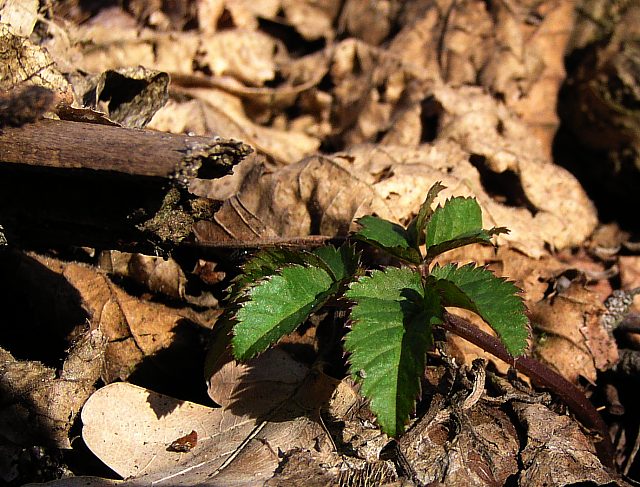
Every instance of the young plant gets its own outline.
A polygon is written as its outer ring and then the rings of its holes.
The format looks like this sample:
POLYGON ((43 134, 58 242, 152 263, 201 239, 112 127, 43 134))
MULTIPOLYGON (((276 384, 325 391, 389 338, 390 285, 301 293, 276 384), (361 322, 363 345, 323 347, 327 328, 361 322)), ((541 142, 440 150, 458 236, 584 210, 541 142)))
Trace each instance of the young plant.
POLYGON ((512 283, 496 276, 486 269, 472 265, 431 265, 434 258, 443 252, 472 243, 491 244, 491 236, 508 231, 503 228, 483 229, 480 206, 474 198, 453 197, 433 210, 434 199, 444 187, 438 182, 430 190, 417 215, 407 227, 373 216, 366 216, 357 220, 361 227, 352 237, 378 248, 396 258, 402 266, 364 270, 354 246, 347 243, 340 247, 326 246, 310 251, 295 251, 276 249, 262 251, 244 264, 243 271, 231 288, 227 327, 233 330, 232 349, 237 360, 250 359, 274 344, 283 336, 292 332, 310 316, 328 303, 342 298, 350 311, 349 328, 344 341, 351 375, 362 383, 361 389, 384 432, 395 437, 402 432, 420 392, 420 381, 426 365, 426 352, 431 348, 433 327, 443 323, 446 307, 459 307, 475 312, 494 329, 511 356, 521 355, 527 346, 528 322, 518 288, 512 283))

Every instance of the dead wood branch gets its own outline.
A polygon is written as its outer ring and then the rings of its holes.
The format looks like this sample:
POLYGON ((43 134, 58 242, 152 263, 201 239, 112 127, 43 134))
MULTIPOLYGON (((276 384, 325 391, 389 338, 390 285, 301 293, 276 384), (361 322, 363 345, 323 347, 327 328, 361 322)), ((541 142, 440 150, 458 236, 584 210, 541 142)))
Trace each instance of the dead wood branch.
POLYGON ((49 247, 59 245, 82 245, 106 248, 125 248, 142 251, 155 251, 158 245, 173 247, 188 236, 195 221, 210 217, 215 209, 215 202, 196 198, 186 193, 185 186, 191 178, 217 178, 229 173, 234 165, 251 153, 251 148, 242 143, 218 138, 194 137, 103 125, 48 120, 16 127, 3 127, 0 136, 0 220, 9 243, 33 247, 49 247))

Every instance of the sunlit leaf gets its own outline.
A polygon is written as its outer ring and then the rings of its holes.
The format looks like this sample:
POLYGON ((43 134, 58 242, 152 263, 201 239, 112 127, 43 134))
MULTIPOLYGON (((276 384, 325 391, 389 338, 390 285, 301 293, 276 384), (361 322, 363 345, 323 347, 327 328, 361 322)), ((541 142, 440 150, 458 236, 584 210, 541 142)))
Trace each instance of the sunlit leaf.
POLYGON ((352 284, 346 295, 354 304, 351 310, 352 327, 345 339, 345 349, 351 354, 349 358, 351 375, 362 381, 361 393, 370 400, 370 407, 383 431, 393 437, 401 433, 415 406, 415 400, 420 392, 420 380, 426 364, 426 353, 431 343, 431 325, 440 321, 439 296, 435 293, 428 294, 426 298, 419 273, 406 269, 388 268, 383 271, 376 271, 352 284))
POLYGON ((354 234, 354 237, 386 251, 402 260, 419 265, 422 259, 419 250, 410 243, 409 235, 406 229, 400 225, 374 216, 366 216, 356 220, 361 226, 360 230, 354 234))
POLYGON ((415 247, 425 244, 425 228, 428 221, 433 213, 432 205, 439 193, 446 188, 439 180, 430 188, 424 202, 423 203, 420 208, 417 216, 412 220, 407 229, 409 236, 409 240, 415 247))
POLYGON ((525 306, 519 295, 520 290, 513 283, 498 277, 485 268, 476 267, 472 264, 459 267, 453 264, 449 264, 443 267, 435 266, 430 273, 432 277, 438 279, 435 284, 441 295, 443 305, 468 309, 478 314, 493 328, 510 353, 514 356, 522 355, 527 347, 527 340, 529 336, 528 320, 525 313, 525 306))
POLYGON ((436 208, 425 226, 425 244, 427 248, 427 257, 431 259, 441 253, 458 247, 474 243, 492 244, 491 237, 497 234, 507 232, 505 228, 496 228, 485 231, 482 227, 482 214, 480 206, 474 198, 455 197, 446 201, 444 205, 436 208))
POLYGON ((234 355, 237 359, 246 360, 263 351, 276 342, 283 336, 294 331, 315 310, 324 303, 331 293, 334 281, 326 271, 317 267, 308 267, 297 265, 290 265, 280 269, 278 273, 262 280, 248 289, 234 318, 237 323, 233 329, 232 347, 234 355))

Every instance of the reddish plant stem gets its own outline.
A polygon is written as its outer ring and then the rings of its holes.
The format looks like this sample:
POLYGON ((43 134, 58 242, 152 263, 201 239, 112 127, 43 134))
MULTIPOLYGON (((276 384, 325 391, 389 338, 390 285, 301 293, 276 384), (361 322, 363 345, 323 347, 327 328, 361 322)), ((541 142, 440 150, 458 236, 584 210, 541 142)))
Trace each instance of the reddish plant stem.
POLYGON ((442 327, 449 331, 458 335, 504 361, 515 366, 518 371, 528 376, 536 385, 544 387, 555 393, 569 408, 576 417, 588 428, 597 432, 601 439, 594 442, 599 457, 603 464, 613 468, 614 464, 613 455, 613 448, 606 423, 582 391, 559 374, 536 360, 529 357, 521 357, 514 359, 498 339, 484 332, 468 321, 462 318, 446 312, 442 327))

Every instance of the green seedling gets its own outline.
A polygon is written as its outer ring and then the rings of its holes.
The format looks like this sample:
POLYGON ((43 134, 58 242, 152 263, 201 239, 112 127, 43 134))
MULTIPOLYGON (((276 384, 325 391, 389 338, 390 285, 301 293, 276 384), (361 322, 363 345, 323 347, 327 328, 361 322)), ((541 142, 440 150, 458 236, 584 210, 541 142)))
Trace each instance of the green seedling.
POLYGON ((426 365, 426 354, 432 345, 432 330, 443 323, 447 307, 459 307, 475 312, 494 329, 508 353, 515 358, 526 350, 529 328, 524 305, 514 284, 493 274, 485 268, 472 265, 432 265, 433 259, 443 252, 473 243, 492 244, 492 236, 506 232, 504 228, 483 229, 480 205, 472 198, 454 197, 433 209, 435 198, 444 187, 438 182, 430 190, 417 215, 407 227, 373 216, 366 216, 357 220, 361 228, 351 238, 376 247, 392 256, 399 265, 367 270, 362 267, 355 245, 348 242, 339 247, 326 246, 310 251, 271 249, 260 252, 244 264, 242 273, 234 282, 230 290, 226 327, 232 330, 232 350, 236 360, 247 360, 264 351, 306 321, 311 315, 330 303, 342 303, 349 311, 348 329, 343 343, 348 354, 349 370, 354 379, 362 382, 361 392, 367 398, 382 430, 390 436, 397 436, 403 431, 420 393, 420 381, 426 365))

